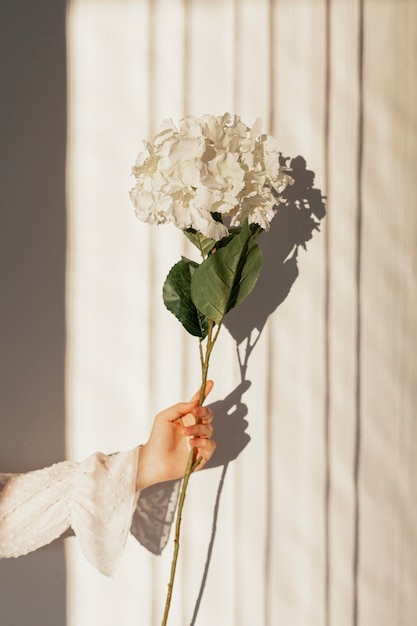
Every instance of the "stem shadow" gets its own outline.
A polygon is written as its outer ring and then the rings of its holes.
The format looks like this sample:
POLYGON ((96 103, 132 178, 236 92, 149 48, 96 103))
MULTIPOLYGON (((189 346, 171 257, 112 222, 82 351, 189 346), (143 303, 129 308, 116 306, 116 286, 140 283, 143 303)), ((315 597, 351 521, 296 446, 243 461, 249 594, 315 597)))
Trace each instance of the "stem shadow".
POLYGON ((203 596, 209 570, 215 539, 217 528, 217 522, 220 505, 220 501, 222 492, 229 463, 226 463, 223 467, 223 469, 219 483, 214 509, 213 515, 212 530, 207 553, 206 561, 201 582, 198 596, 196 602, 190 626, 195 626, 198 614, 203 596))

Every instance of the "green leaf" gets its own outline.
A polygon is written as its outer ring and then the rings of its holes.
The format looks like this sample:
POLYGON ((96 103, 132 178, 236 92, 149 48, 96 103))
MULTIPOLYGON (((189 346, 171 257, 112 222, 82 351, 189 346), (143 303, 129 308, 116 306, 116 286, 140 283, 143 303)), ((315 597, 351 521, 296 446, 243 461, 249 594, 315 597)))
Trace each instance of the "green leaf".
POLYGON ((206 237, 201 233, 192 229, 188 229, 184 231, 185 236, 198 248, 204 259, 213 248, 216 243, 213 239, 206 237))
POLYGON ((217 250, 195 269, 191 282, 191 297, 197 309, 209 319, 213 320, 219 325, 222 321, 225 314, 237 306, 247 297, 254 287, 262 267, 263 259, 261 250, 252 237, 249 225, 246 221, 242 228, 231 239, 226 245, 217 250))
POLYGON ((196 308, 191 298, 191 282, 192 276, 199 264, 186 258, 182 257, 183 258, 172 267, 167 277, 163 286, 163 300, 167 309, 174 314, 188 332, 192 335, 202 338, 206 337, 208 332, 208 320, 196 308))

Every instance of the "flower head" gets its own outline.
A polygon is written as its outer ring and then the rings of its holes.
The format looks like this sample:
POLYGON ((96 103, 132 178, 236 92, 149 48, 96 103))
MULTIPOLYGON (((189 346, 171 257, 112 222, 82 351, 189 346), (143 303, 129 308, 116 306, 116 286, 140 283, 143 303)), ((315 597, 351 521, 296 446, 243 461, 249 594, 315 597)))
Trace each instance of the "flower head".
POLYGON ((136 183, 130 193, 137 217, 150 224, 162 224, 170 222, 183 230, 191 228, 216 241, 228 235, 228 227, 241 226, 246 219, 268 230, 279 200, 279 195, 292 180, 281 163, 276 140, 271 136, 261 133, 261 123, 258 118, 251 129, 238 116, 227 113, 222 116, 206 115, 201 118, 188 116, 179 121, 178 129, 171 120, 165 121, 161 129, 152 142, 145 143, 132 170, 136 183))

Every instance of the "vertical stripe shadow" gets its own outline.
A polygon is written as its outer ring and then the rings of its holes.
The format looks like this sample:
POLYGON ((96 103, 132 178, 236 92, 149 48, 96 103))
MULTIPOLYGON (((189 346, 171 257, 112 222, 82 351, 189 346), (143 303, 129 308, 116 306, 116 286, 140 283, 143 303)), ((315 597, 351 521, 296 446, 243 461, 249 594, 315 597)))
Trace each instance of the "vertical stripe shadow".
MULTIPOLYGON (((147 322, 149 331, 148 336, 148 353, 149 357, 148 382, 150 405, 153 412, 154 404, 157 393, 157 361, 154 348, 157 330, 155 322, 156 282, 155 272, 156 262, 156 234, 151 227, 149 235, 148 278, 148 317, 147 322)), ((156 23, 155 7, 153 2, 148 1, 148 93, 148 136, 153 137, 157 122, 155 118, 157 97, 156 90, 156 83, 154 79, 156 70, 156 57, 155 53, 157 28, 156 23)), ((152 623, 158 623, 160 616, 159 598, 157 593, 156 564, 152 561, 151 569, 153 594, 151 606, 152 623)))
MULTIPOLYGON (((330 450, 331 428, 330 408, 331 398, 331 379, 330 356, 331 351, 330 340, 330 290, 331 278, 330 273, 331 269, 330 260, 330 234, 329 215, 327 215, 325 233, 325 289, 324 314, 325 318, 324 339, 325 385, 324 445, 325 463, 324 508, 324 516, 325 570, 324 574, 325 578, 324 601, 325 626, 330 626, 331 578, 331 534, 330 513, 331 491, 331 469, 330 450)), ((330 188, 330 161, 329 157, 330 127, 331 64, 331 0, 326 0, 325 15, 325 107, 324 130, 324 174, 327 199, 329 198, 330 188)))
MULTIPOLYGON (((265 517, 264 562, 264 606, 265 626, 269 625, 274 623, 271 608, 271 599, 274 595, 272 587, 272 571, 273 515, 272 501, 273 497, 273 465, 272 460, 273 454, 272 407, 274 354, 272 339, 272 328, 270 323, 267 327, 267 350, 266 354, 267 366, 267 390, 265 434, 265 504, 266 508, 265 517)), ((275 57, 276 49, 274 36, 275 16, 275 0, 269 0, 268 14, 269 24, 269 57, 267 61, 269 65, 269 104, 268 109, 269 121, 269 132, 275 134, 274 96, 275 90, 276 70, 275 57)))
POLYGON ((183 52, 183 102, 182 104, 184 116, 192 113, 190 110, 190 89, 191 81, 190 76, 191 70, 190 66, 191 50, 191 42, 190 38, 191 24, 191 19, 190 0, 183 0, 184 29, 183 52))
POLYGON ((358 583, 360 552, 360 500, 359 493, 361 450, 361 325, 361 280, 362 258, 362 222, 363 202, 362 195, 363 163, 364 89, 363 80, 364 58, 364 0, 359 0, 358 49, 358 132, 357 155, 357 210, 356 233, 357 240, 356 253, 356 385, 355 414, 356 412, 354 464, 354 526, 353 581, 353 626, 357 626, 359 618, 359 587, 358 583))

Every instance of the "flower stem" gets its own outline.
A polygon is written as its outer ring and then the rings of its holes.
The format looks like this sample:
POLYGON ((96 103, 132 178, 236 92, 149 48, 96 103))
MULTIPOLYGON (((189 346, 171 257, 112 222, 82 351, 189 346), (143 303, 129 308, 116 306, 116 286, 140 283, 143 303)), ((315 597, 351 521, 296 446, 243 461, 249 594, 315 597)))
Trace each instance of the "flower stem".
POLYGON ((192 448, 189 455, 186 470, 178 503, 177 517, 176 520, 174 544, 174 550, 171 565, 170 580, 168 584, 168 589, 167 593, 164 613, 162 622, 162 626, 166 626, 168 618, 171 602, 173 588, 175 577, 177 563, 180 544, 180 534, 182 518, 182 513, 189 479, 191 475, 194 461, 194 448, 192 448))
MULTIPOLYGON (((201 457, 197 457, 197 451, 193 446, 190 451, 184 476, 177 509, 177 515, 175 527, 174 548, 173 557, 172 557, 170 574, 163 618, 161 626, 167 625, 172 596, 177 564, 180 545, 180 538, 183 509, 189 481, 192 472, 197 468, 201 461, 201 457)), ((209 325, 205 355, 203 350, 202 341, 199 342, 202 382, 200 390, 199 405, 202 406, 205 398, 205 390, 208 374, 210 358, 214 346, 219 334, 221 325, 220 323, 213 337, 214 322, 209 319, 209 325)), ((197 424, 200 420, 196 418, 197 424)))

